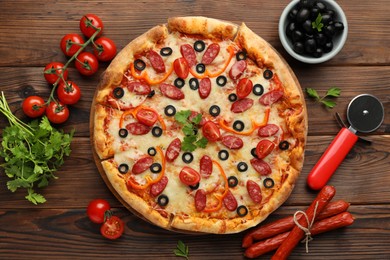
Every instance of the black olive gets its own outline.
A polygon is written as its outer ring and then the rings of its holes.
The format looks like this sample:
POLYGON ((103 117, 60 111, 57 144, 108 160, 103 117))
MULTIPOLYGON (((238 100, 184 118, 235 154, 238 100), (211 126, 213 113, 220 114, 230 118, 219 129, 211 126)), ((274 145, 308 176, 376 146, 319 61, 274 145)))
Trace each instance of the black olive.
POLYGON ((236 94, 235 93, 231 93, 230 95, 229 93, 228 100, 231 102, 235 102, 238 98, 236 94))
POLYGON ((128 133, 128 130, 124 128, 121 128, 118 133, 119 136, 123 138, 127 137, 128 133))
POLYGON ((312 21, 315 21, 318 16, 318 15, 320 12, 319 8, 315 6, 314 5, 311 9, 311 13, 310 18, 311 16, 312 21))
POLYGON ((197 184, 193 185, 189 185, 190 189, 193 190, 197 190, 199 187, 200 185, 199 181, 197 184))
POLYGON ((119 87, 118 87, 114 89, 113 92, 113 96, 118 99, 123 97, 124 96, 124 92, 123 88, 119 87))
POLYGON ((333 24, 329 24, 325 26, 323 32, 324 30, 324 34, 329 38, 331 38, 335 35, 336 31, 335 26, 333 24))
POLYGON ((189 81, 189 85, 192 90, 197 90, 199 87, 199 80, 196 78, 191 78, 189 81))
POLYGON ((330 10, 330 9, 326 11, 326 13, 333 17, 335 16, 335 11, 334 10, 330 10))
POLYGON ((330 14, 326 13, 322 15, 322 21, 321 21, 324 25, 328 25, 333 19, 333 18, 330 14))
POLYGON ((205 48, 206 45, 205 45, 204 41, 200 40, 197 40, 194 44, 194 50, 198 52, 202 52, 205 48))
POLYGON ((295 22, 291 22, 287 25, 286 30, 286 35, 290 38, 291 38, 294 31, 297 30, 297 26, 295 22))
POLYGON ((247 215, 248 214, 248 210, 246 206, 242 205, 241 205, 236 209, 236 213, 237 211, 238 216, 243 217, 247 215))
POLYGON ((134 65, 135 69, 138 69, 136 70, 141 71, 145 69, 146 67, 146 65, 144 61, 140 59, 138 59, 134 61, 134 65))
POLYGON ((229 157, 229 152, 226 150, 222 150, 218 152, 218 158, 223 161, 227 160, 229 157))
POLYGON ((170 105, 169 105, 165 107, 164 111, 165 115, 170 116, 174 116, 176 113, 176 108, 174 106, 170 105))
POLYGON ((252 91, 254 95, 259 96, 261 96, 264 92, 264 87, 260 84, 255 84, 253 87, 252 91))
POLYGON ((217 85, 221 87, 225 86, 227 82, 227 78, 224 76, 218 76, 216 80, 217 85))
POLYGON ((324 33, 317 33, 314 38, 315 38, 317 45, 324 46, 327 40, 327 39, 324 33))
POLYGON ((299 7, 310 7, 311 5, 311 4, 310 0, 300 0, 299 3, 299 7))
POLYGON ((256 153, 256 148, 252 148, 251 151, 251 155, 256 158, 258 158, 257 154, 256 153))
POLYGON ((295 20, 296 18, 296 16, 299 10, 297 7, 295 7, 289 12, 288 16, 290 20, 295 20))
POLYGON ((239 172, 244 172, 248 170, 248 166, 247 163, 243 162, 239 162, 237 165, 237 168, 239 172))
POLYGON ((265 188, 270 188, 274 187, 274 180, 271 178, 266 178, 263 180, 263 184, 265 188))
POLYGON ((118 166, 118 171, 123 174, 126 174, 128 172, 129 168, 129 166, 127 164, 123 163, 118 166))
POLYGON ((158 205, 162 207, 166 206, 169 202, 169 198, 166 195, 162 194, 164 195, 160 195, 157 200, 158 205))
POLYGON ((168 47, 165 47, 160 50, 160 55, 163 56, 168 56, 172 54, 172 48, 168 47))
POLYGON ((177 88, 181 89, 183 86, 184 88, 185 82, 182 78, 177 78, 176 80, 175 78, 174 84, 177 88))
POLYGON ((295 30, 294 32, 293 30, 292 36, 292 40, 293 42, 297 42, 302 40, 304 36, 303 32, 299 30, 295 30))
POLYGON ((263 77, 268 80, 271 79, 272 79, 273 75, 273 72, 271 70, 267 69, 263 72, 263 77))
POLYGON ((212 105, 209 109, 210 116, 211 114, 214 117, 218 116, 220 114, 221 110, 219 106, 217 105, 212 105))
POLYGON ((236 57, 237 61, 244 60, 246 60, 247 56, 247 54, 246 50, 242 50, 244 51, 237 52, 236 57))
POLYGON ((148 151, 147 151, 150 156, 155 156, 157 153, 156 149, 153 147, 148 148, 148 151))
POLYGON ((338 21, 334 23, 334 27, 337 33, 338 32, 345 30, 344 29, 344 24, 342 22, 338 22, 338 21))
POLYGON ((206 69, 206 66, 202 63, 200 63, 196 65, 196 72, 199 73, 204 73, 206 69))
POLYGON ((233 125, 233 129, 240 132, 244 130, 245 126, 245 125, 242 121, 238 120, 234 121, 233 125))
POLYGON ((328 40, 324 46, 323 49, 325 53, 326 53, 330 52, 333 48, 333 44, 332 40, 328 40))
POLYGON ((289 149, 289 142, 287 141, 281 141, 279 144, 279 149, 281 150, 285 150, 289 149))
POLYGON ((155 94, 155 90, 151 90, 151 91, 147 96, 148 98, 152 98, 155 94))
POLYGON ((163 132, 162 128, 161 128, 157 126, 156 126, 152 128, 152 135, 156 137, 160 137, 161 136, 163 132))
POLYGON ((307 39, 305 42, 304 47, 306 52, 311 54, 315 52, 317 45, 316 47, 316 42, 315 40, 311 38, 312 39, 307 39))
POLYGON ((194 158, 193 154, 189 152, 185 152, 184 154, 183 152, 182 158, 183 162, 187 163, 188 164, 192 162, 194 158))
POLYGON ((317 47, 315 51, 315 53, 314 51, 312 55, 314 56, 312 57, 318 58, 322 56, 323 54, 323 49, 321 47, 317 47))
POLYGON ((304 52, 304 44, 301 42, 295 42, 293 46, 294 51, 299 54, 303 54, 304 52))
POLYGON ((230 176, 228 179, 228 186, 232 188, 238 185, 238 179, 234 176, 230 176))
POLYGON ((150 171, 153 173, 160 173, 162 169, 162 167, 160 163, 153 163, 150 167, 150 171))
POLYGON ((300 24, 302 23, 309 18, 310 14, 310 12, 308 8, 305 7, 301 8, 298 12, 296 17, 296 21, 300 24))
POLYGON ((313 33, 313 29, 311 19, 310 21, 309 19, 305 21, 302 25, 303 30, 308 34, 312 34, 313 33))

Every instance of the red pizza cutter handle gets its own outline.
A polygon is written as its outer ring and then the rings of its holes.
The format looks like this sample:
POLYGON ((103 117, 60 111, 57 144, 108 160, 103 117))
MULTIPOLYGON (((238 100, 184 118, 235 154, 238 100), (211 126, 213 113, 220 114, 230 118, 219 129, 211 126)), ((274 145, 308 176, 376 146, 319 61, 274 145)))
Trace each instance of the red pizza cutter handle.
POLYGON ((338 134, 329 146, 307 177, 307 182, 309 187, 314 190, 319 190, 324 187, 333 174, 349 152, 354 145, 358 139, 358 136, 356 135, 350 130, 346 128, 342 128, 338 134))

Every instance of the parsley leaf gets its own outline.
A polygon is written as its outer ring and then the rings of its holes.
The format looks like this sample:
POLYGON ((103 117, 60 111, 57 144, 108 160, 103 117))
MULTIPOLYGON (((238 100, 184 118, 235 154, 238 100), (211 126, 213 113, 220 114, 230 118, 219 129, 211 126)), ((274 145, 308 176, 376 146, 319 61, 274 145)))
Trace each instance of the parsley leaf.
POLYGON ((322 22, 322 16, 319 12, 318 15, 315 21, 312 22, 312 27, 313 29, 317 29, 318 32, 321 32, 323 27, 324 27, 324 24, 322 22))
POLYGON ((191 114, 191 111, 189 110, 183 110, 178 112, 177 112, 174 117, 175 117, 175 120, 179 123, 183 124, 187 124, 188 123, 188 119, 191 114))
POLYGON ((187 259, 188 260, 189 258, 188 259, 189 251, 188 246, 186 246, 180 239, 177 244, 177 248, 173 251, 176 256, 183 257, 187 259))
POLYGON ((333 87, 327 91, 325 96, 321 97, 318 95, 317 91, 311 88, 306 88, 306 93, 307 93, 309 97, 316 99, 316 101, 321 103, 327 107, 328 108, 333 108, 337 105, 335 104, 337 103, 326 98, 331 97, 338 97, 341 95, 341 91, 339 88, 333 87))
POLYGON ((341 92, 342 91, 338 88, 332 87, 334 88, 329 89, 326 94, 326 96, 335 97, 336 97, 340 96, 341 92))
POLYGON ((196 140, 196 145, 200 148, 205 148, 207 146, 208 140, 204 137, 200 138, 197 142, 196 140))
POLYGON ((316 90, 311 88, 306 88, 306 91, 309 96, 310 97, 318 99, 320 98, 316 90))

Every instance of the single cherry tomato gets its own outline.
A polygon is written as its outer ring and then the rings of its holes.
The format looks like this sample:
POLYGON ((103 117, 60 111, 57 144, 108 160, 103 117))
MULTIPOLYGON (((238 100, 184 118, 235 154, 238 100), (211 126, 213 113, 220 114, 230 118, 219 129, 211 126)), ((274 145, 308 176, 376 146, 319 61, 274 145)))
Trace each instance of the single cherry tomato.
POLYGON ((86 52, 81 52, 77 57, 77 59, 75 63, 75 66, 79 72, 83 75, 88 76, 90 76, 97 72, 99 65, 99 63, 97 59, 92 53, 86 52))
POLYGON ((199 173, 195 170, 189 167, 185 166, 186 167, 183 167, 179 174, 179 177, 182 183, 186 185, 195 185, 199 182, 201 177, 199 173))
POLYGON ((96 32, 97 28, 99 28, 101 29, 97 36, 99 36, 102 34, 103 30, 103 23, 101 19, 97 16, 94 14, 85 14, 80 20, 80 24, 79 24, 81 32, 86 36, 89 38, 96 32))
POLYGON ((158 118, 157 114, 153 111, 146 109, 141 109, 137 111, 136 116, 137 120, 141 123, 148 126, 153 126, 157 120, 158 118))
POLYGON ((70 34, 66 34, 61 40, 60 43, 60 47, 62 51, 65 55, 70 57, 74 55, 81 47, 80 45, 84 44, 84 40, 82 36, 78 34, 74 33, 68 33, 70 34))
POLYGON ((247 78, 244 78, 240 79, 237 85, 236 90, 237 97, 240 99, 242 99, 246 97, 252 92, 253 84, 251 80, 247 78))
POLYGON ((211 121, 208 121, 203 125, 202 130, 203 135, 208 141, 213 142, 214 142, 220 139, 221 136, 220 131, 218 127, 215 123, 211 121))
POLYGON ((275 146, 276 145, 272 142, 268 140, 262 140, 257 144, 256 148, 256 152, 257 157, 261 159, 264 158, 271 153, 275 146))
POLYGON ((58 103, 54 102, 50 102, 46 110, 46 116, 48 117, 49 121, 56 124, 60 124, 65 122, 69 117, 69 110, 66 105, 65 105, 60 102, 58 103))
POLYGON ((87 208, 87 215, 90 220, 94 223, 99 223, 97 224, 104 223, 104 221, 105 215, 107 211, 110 211, 111 207, 108 201, 107 201, 103 199, 93 199, 89 204, 87 208))
POLYGON ((176 59, 173 64, 175 73, 176 73, 179 78, 186 79, 188 76, 189 72, 189 68, 187 60, 183 57, 176 59))
POLYGON ((23 101, 22 106, 23 112, 29 117, 34 118, 42 116, 45 113, 46 107, 44 99, 38 96, 29 96, 23 101))
MULTIPOLYGON (((63 70, 64 64, 63 64, 59 62, 52 62, 48 64, 47 64, 44 70, 44 76, 47 82, 51 84, 54 84, 58 79, 63 70)), ((63 72, 63 76, 64 80, 66 80, 68 75, 68 71, 67 69, 63 72)))
POLYGON ((105 237, 109 239, 116 239, 120 237, 123 234, 124 230, 124 222, 118 217, 116 216, 112 216, 106 220, 103 224, 100 229, 101 234, 105 237))
POLYGON ((63 81, 61 81, 57 89, 57 95, 59 99, 62 103, 66 105, 70 105, 74 104, 78 102, 81 96, 81 92, 79 87, 74 82, 70 81, 66 81, 66 85, 63 81))
POLYGON ((95 39, 95 44, 93 45, 94 49, 93 51, 95 56, 97 57, 99 61, 109 61, 113 59, 115 57, 117 50, 115 43, 109 38, 105 37, 101 37, 96 40, 95 39))

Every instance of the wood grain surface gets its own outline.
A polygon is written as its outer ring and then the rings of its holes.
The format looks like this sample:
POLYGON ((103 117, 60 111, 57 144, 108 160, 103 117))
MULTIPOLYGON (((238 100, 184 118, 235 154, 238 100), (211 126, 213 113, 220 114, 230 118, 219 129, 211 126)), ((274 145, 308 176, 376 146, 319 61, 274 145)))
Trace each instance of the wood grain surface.
MULTIPOLYGON (((377 96, 385 106, 385 121, 378 130, 363 136, 371 142, 371 146, 360 141, 354 146, 329 183, 335 186, 337 191, 335 199, 343 199, 351 203, 350 210, 356 220, 352 226, 319 235, 309 244, 309 254, 305 253, 305 245, 299 245, 293 252, 290 259, 390 259, 390 58, 389 5, 388 0, 369 1, 357 0, 353 1, 343 0, 337 1, 345 11, 349 26, 348 39, 342 51, 330 61, 319 65, 307 65, 296 61, 286 53, 279 40, 277 30, 279 17, 289 0, 273 1, 269 0, 253 1, 190 1, 186 0, 152 1, 127 1, 123 0, 99 1, 25 1, 2 0, 0 4, 0 91, 4 91, 14 113, 22 119, 26 119, 21 110, 21 102, 27 96, 36 94, 46 97, 50 94, 50 87, 43 78, 43 67, 51 61, 67 62, 59 47, 59 42, 63 35, 72 32, 79 33, 79 20, 85 13, 95 13, 101 17, 105 26, 104 34, 114 40, 119 50, 136 37, 157 24, 164 23, 171 16, 201 15, 239 23, 244 22, 254 31, 272 44, 288 62, 298 78, 303 89, 309 87, 314 88, 323 95, 329 87, 337 86, 342 90, 341 97, 335 99, 337 106, 333 109, 327 109, 306 97, 309 117, 309 133, 303 171, 291 196, 282 207, 269 217, 267 222, 291 215, 297 210, 304 210, 317 194, 306 187, 306 176, 339 130, 334 114, 338 112, 346 121, 346 108, 351 99, 358 94, 367 93, 377 96)), ((100 75, 108 64, 101 64, 99 73, 89 78, 80 76, 72 64, 68 76, 80 85, 83 91, 81 101, 70 108, 71 116, 65 124, 57 126, 67 131, 75 128, 75 137, 72 146, 72 154, 57 173, 58 179, 53 181, 42 192, 48 201, 42 205, 35 206, 25 200, 23 191, 12 193, 6 187, 7 177, 0 170, 0 259, 177 259, 173 253, 179 239, 189 245, 190 259, 244 259, 241 241, 245 232, 232 235, 194 235, 175 233, 153 226, 130 213, 111 193, 100 176, 94 163, 89 138, 89 116, 92 99, 100 75), (123 237, 115 241, 106 240, 99 234, 99 226, 90 222, 86 215, 86 206, 93 198, 104 198, 110 202, 116 214, 122 217, 126 225, 123 237)), ((4 117, 0 115, 0 130, 9 125, 4 117)), ((268 259, 272 254, 267 254, 259 259, 268 259)))

